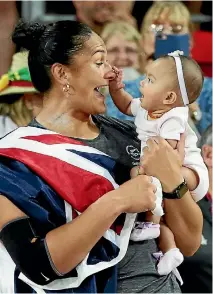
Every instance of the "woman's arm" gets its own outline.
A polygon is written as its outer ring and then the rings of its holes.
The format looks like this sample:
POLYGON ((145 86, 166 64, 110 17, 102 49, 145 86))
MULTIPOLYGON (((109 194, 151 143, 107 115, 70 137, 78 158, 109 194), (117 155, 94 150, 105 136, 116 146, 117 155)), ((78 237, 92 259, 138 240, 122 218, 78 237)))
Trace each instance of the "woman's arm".
MULTIPOLYGON (((167 224, 174 234, 176 243, 177 245, 184 255, 189 256, 194 254, 200 246, 203 220, 201 210, 192 198, 189 192, 187 192, 182 199, 165 199, 165 219, 167 224)), ((177 153, 164 139, 158 137, 147 140, 147 145, 144 149, 144 155, 142 161, 142 163, 145 173, 157 177, 161 182, 163 191, 168 193, 174 191, 176 187, 183 182, 183 178, 181 174, 181 169, 182 163, 177 153)), ((184 158, 184 141, 182 136, 178 146, 178 151, 184 158)))
POLYGON ((175 200, 171 199, 165 199, 164 201, 165 219, 166 223, 172 231, 175 237, 176 245, 185 256, 191 256, 197 251, 200 246, 201 242, 202 229, 203 221, 202 213, 199 207, 193 199, 189 192, 187 192, 182 199, 175 200))
MULTIPOLYGON (((140 176, 135 179, 127 182, 122 185, 117 189, 106 194, 94 203, 79 216, 71 222, 57 228, 49 232, 46 236, 47 249, 54 266, 57 272, 64 274, 69 272, 77 266, 82 261, 119 215, 123 212, 141 212, 147 209, 153 209, 155 205, 155 187, 152 185, 150 177, 146 176, 140 176)), ((20 218, 27 216, 4 196, 0 196, 0 229, 2 229, 1 235, 7 228, 7 222, 8 223, 18 218, 20 218)), ((17 244, 12 244, 13 246, 13 252, 8 250, 14 260, 12 255, 20 252, 17 244), (14 245, 18 247, 14 249, 14 245)), ((23 262, 19 264, 27 263, 26 262, 27 256, 14 256, 19 263, 21 258, 23 257, 23 262)), ((31 244, 28 244, 28 249, 33 248, 32 244, 36 243, 36 238, 30 237, 31 244)), ((10 237, 17 233, 13 228, 13 233, 9 232, 10 237)), ((20 232, 22 238, 30 238, 24 235, 24 232, 20 232)), ((27 270, 31 271, 29 267, 23 271, 27 276, 27 270)), ((36 248, 36 255, 39 252, 40 248, 36 248)), ((37 275, 34 271, 33 275, 37 275)))

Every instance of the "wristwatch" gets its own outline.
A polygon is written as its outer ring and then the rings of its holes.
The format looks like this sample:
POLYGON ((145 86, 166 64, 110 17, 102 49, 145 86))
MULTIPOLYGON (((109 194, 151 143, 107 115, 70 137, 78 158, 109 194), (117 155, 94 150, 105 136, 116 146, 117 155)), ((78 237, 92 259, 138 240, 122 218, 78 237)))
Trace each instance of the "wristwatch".
POLYGON ((186 181, 184 180, 173 192, 169 193, 163 192, 163 198, 170 199, 181 199, 189 189, 188 188, 186 181))

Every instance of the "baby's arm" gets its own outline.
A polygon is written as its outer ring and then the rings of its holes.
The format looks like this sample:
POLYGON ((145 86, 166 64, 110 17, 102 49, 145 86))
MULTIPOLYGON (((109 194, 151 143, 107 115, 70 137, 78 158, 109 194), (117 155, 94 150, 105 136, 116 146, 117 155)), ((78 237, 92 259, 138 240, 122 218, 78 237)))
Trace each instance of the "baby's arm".
POLYGON ((183 166, 181 170, 183 176, 186 181, 188 187, 190 191, 194 191, 198 186, 199 182, 199 177, 196 171, 187 167, 185 167, 183 166))
MULTIPOLYGON (((162 124, 159 125, 159 132, 160 136, 166 139, 169 144, 174 148, 172 149, 176 149, 178 141, 180 140, 180 135, 181 133, 185 133, 185 129, 187 122, 186 117, 184 117, 183 113, 176 113, 178 114, 173 113, 177 110, 174 109, 174 110, 171 117, 166 117, 165 115, 165 120, 162 121, 162 124)), ((185 180, 190 191, 193 191, 198 187, 199 183, 199 177, 197 173, 193 168, 184 166, 183 168, 182 166, 182 174, 185 180)))
MULTIPOLYGON (((183 176, 186 181, 188 187, 190 191, 194 191, 197 187, 199 183, 199 177, 196 171, 187 167, 185 167, 183 166, 181 170, 183 176)), ((171 145, 173 149, 176 149, 178 141, 177 140, 173 140, 169 139, 166 141, 171 145)))
MULTIPOLYGON (((196 135, 187 124, 186 134, 187 133, 185 144, 185 154, 184 165, 181 170, 183 176, 186 181, 188 187, 194 200, 197 202, 203 198, 206 194, 208 190, 209 185, 209 181, 208 172, 206 167, 203 161, 202 157, 200 153, 200 149, 196 146, 197 139, 196 135)), ((169 143, 174 140, 167 140, 169 143)), ((172 147, 175 145, 171 145, 172 147)))
POLYGON ((193 198, 196 202, 200 200, 205 196, 208 191, 209 185, 209 180, 208 171, 206 166, 201 155, 200 149, 197 146, 197 137, 193 130, 191 129, 189 125, 188 124, 186 128, 185 145, 185 150, 184 167, 188 167, 188 171, 190 169, 195 172, 198 178, 198 185, 195 190, 191 190, 191 194, 193 198))
POLYGON ((109 88, 110 94, 117 108, 124 114, 132 116, 131 107, 131 103, 133 99, 133 97, 123 89, 125 85, 122 82, 123 75, 122 74, 122 70, 118 69, 115 67, 113 67, 113 71, 117 74, 116 75, 115 79, 109 81, 109 88))

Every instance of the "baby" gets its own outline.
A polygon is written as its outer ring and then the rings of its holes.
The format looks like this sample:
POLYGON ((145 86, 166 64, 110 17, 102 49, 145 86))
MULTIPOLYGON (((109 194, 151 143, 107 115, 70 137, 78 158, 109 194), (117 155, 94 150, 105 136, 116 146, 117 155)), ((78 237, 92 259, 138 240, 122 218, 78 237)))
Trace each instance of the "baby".
MULTIPOLYGON (((109 87, 110 93, 115 104, 121 112, 128 115, 135 116, 135 124, 138 137, 141 141, 141 157, 143 154, 143 150, 149 137, 156 136, 162 136, 175 149, 182 133, 185 133, 185 150, 184 165, 182 168, 182 174, 185 180, 194 200, 198 201, 204 197, 208 189, 208 174, 199 151, 196 145, 197 141, 197 137, 188 124, 188 105, 194 102, 198 97, 201 91, 203 83, 203 76, 199 65, 192 59, 182 55, 181 51, 176 51, 168 55, 158 59, 148 66, 145 79, 141 83, 141 90, 142 98, 138 99, 134 99, 123 89, 125 85, 122 82, 122 70, 112 67, 117 76, 110 82, 109 87), (202 175, 198 166, 203 170, 202 175)), ((146 222, 136 223, 131 236, 131 240, 136 241, 140 241, 159 237, 159 246, 163 253, 163 256, 158 264, 158 271, 160 275, 165 275, 169 273, 182 263, 183 259, 183 255, 176 246, 173 234, 169 228, 162 222, 160 223, 163 213, 162 204, 162 188, 159 180, 153 177, 153 181, 157 188, 156 197, 156 208, 151 212, 146 212, 146 222)), ((143 166, 133 168, 131 172, 131 177, 137 176, 139 172, 144 175, 143 166)))

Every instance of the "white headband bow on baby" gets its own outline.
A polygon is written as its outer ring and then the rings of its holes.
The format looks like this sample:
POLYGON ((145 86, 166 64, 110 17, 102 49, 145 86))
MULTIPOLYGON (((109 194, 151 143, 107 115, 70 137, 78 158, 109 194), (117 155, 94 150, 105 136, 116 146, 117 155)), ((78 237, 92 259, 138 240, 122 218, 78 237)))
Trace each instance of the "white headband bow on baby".
POLYGON ((173 52, 168 54, 168 55, 173 57, 175 60, 177 72, 178 79, 181 93, 183 101, 185 106, 189 104, 189 101, 187 93, 184 79, 182 66, 180 56, 184 54, 183 51, 180 51, 178 50, 173 52))

